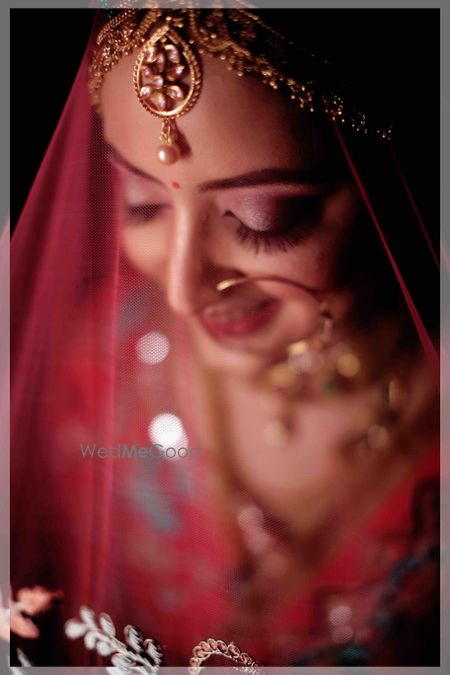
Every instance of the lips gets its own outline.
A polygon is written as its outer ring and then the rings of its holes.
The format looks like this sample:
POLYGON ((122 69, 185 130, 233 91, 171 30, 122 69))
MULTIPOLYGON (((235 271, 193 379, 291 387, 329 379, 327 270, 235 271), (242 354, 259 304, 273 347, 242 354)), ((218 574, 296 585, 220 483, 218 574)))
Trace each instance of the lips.
POLYGON ((253 333, 265 325, 276 314, 281 304, 280 300, 266 299, 257 303, 247 304, 227 305, 215 305, 206 308, 200 316, 201 323, 210 334, 215 337, 241 337, 253 333))

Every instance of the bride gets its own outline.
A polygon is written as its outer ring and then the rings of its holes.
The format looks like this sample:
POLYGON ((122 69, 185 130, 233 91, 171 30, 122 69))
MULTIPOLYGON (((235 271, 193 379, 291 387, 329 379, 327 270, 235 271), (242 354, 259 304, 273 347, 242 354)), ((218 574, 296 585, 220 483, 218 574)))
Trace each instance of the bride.
MULTIPOLYGON (((266 24, 264 13, 247 10, 167 10, 99 12, 83 64, 12 242, 12 287, 16 308, 13 336, 12 454, 13 466, 13 591, 40 584, 65 595, 53 615, 51 647, 35 649, 45 664, 83 665, 111 656, 114 666, 226 664, 230 659, 242 665, 433 665, 437 662, 438 590, 438 409, 435 333, 422 319, 398 261, 390 229, 410 226, 411 238, 420 228, 392 165, 391 129, 341 96, 329 64, 288 41, 290 13, 282 9, 266 24), (31 272, 32 288, 19 273, 26 265, 31 272), (379 202, 369 172, 376 173, 379 202)), ((424 238, 421 255, 431 257, 424 238)))

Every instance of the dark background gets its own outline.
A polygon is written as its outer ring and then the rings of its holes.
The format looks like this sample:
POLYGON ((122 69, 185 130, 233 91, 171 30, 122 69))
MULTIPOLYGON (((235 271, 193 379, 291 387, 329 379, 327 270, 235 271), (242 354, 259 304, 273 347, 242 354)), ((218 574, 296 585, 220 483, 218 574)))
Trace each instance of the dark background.
POLYGON ((80 9, 11 9, 11 24, 11 229, 15 226, 23 205, 60 116, 82 58, 94 18, 95 10, 80 9))
MULTIPOLYGON (((428 225, 433 241, 438 242, 439 180, 439 10, 389 9, 359 9, 355 10, 335 9, 303 10, 266 11, 266 17, 273 23, 281 22, 280 29, 291 34, 302 47, 333 61, 349 81, 358 97, 395 125, 395 147, 420 209, 428 225)), ((13 9, 11 13, 11 226, 15 225, 35 175, 60 115, 74 78, 90 33, 95 10, 85 9, 13 9)))

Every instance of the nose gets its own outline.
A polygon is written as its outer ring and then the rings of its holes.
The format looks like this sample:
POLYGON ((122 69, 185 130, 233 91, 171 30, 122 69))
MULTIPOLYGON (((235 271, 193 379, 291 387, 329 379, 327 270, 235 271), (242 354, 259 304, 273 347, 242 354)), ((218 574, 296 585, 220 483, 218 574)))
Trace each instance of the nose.
POLYGON ((216 285, 220 280, 238 272, 217 262, 218 248, 218 237, 213 236, 214 227, 216 223, 209 222, 207 214, 201 211, 185 209, 177 213, 171 232, 167 254, 166 277, 166 291, 168 304, 177 313, 185 316, 195 314, 212 302, 217 301, 218 295, 216 285))

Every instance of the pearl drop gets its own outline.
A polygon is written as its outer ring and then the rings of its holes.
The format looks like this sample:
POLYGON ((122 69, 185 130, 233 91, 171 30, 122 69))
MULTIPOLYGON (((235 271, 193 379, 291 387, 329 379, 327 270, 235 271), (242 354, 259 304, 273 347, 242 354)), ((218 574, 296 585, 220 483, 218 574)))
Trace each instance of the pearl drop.
POLYGON ((178 146, 174 144, 170 145, 165 144, 158 147, 157 154, 158 158, 161 163, 169 165, 175 163, 179 159, 180 153, 178 146))

